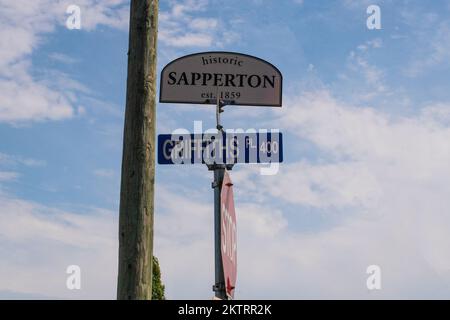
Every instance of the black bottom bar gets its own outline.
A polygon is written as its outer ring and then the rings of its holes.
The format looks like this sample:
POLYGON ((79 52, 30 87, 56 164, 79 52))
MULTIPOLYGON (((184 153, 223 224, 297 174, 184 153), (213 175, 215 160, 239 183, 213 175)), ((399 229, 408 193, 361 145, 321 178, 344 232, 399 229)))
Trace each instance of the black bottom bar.
POLYGON ((413 314, 417 317, 417 311, 423 310, 427 312, 428 317, 432 317, 430 309, 437 313, 441 308, 442 314, 446 313, 450 304, 448 301, 294 301, 269 300, 259 301, 252 300, 240 301, 208 301, 203 301, 24 301, 0 301, 0 307, 6 318, 18 318, 29 315, 34 318, 40 315, 49 318, 65 319, 69 318, 88 319, 97 317, 103 319, 111 313, 111 319, 130 319, 144 316, 149 319, 301 319, 335 319, 341 316, 345 319, 349 318, 362 319, 385 319, 389 316, 404 319, 413 314), (383 307, 389 307, 388 311, 383 307))

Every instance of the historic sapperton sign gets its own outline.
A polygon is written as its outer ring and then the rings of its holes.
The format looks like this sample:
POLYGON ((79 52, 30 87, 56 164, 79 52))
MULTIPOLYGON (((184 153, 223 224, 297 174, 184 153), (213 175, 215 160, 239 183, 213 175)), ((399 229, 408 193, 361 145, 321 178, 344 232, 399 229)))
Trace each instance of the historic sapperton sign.
POLYGON ((259 58, 239 53, 229 52, 205 52, 190 55, 179 58, 166 65, 161 74, 160 95, 160 102, 169 103, 210 104, 216 104, 218 95, 220 100, 236 105, 261 106, 269 106, 282 107, 282 74, 277 68, 268 62, 259 58))

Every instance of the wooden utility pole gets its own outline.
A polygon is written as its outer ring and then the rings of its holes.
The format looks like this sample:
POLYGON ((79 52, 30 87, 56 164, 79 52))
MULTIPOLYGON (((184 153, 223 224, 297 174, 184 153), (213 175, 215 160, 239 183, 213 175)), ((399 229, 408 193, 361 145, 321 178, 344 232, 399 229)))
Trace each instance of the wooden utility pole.
POLYGON ((158 0, 132 0, 131 4, 127 88, 124 133, 120 203, 119 234, 119 261, 117 299, 151 299, 152 293, 153 222, 154 204, 155 158, 156 84, 157 29, 158 23, 158 0))

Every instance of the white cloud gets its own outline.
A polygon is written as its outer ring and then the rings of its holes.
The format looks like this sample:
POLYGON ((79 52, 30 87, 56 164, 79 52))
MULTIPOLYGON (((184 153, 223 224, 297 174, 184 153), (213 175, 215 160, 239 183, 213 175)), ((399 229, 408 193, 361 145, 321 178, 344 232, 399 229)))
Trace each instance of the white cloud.
POLYGON ((117 216, 110 212, 104 210, 94 209, 85 214, 76 214, 55 209, 15 198, 4 194, 0 194, 0 218, 2 222, 0 226, 0 253, 3 258, 0 262, 0 291, 7 292, 9 297, 12 293, 20 297, 33 296, 73 299, 115 299, 117 260, 117 216), (81 282, 82 288, 79 292, 66 289, 66 267, 73 264, 81 266, 81 282))
MULTIPOLYGON (((341 3, 347 8, 355 10, 358 10, 362 8, 366 8, 370 5, 373 5, 375 1, 371 0, 345 0, 341 3)), ((385 2, 391 2, 389 1, 391 0, 387 1, 385 2)))
POLYGON ((447 127, 450 126, 450 109, 447 104, 441 103, 437 103, 439 104, 431 105, 429 106, 423 109, 422 108, 422 112, 421 116, 426 122, 431 123, 439 124, 443 125, 447 127))
MULTIPOLYGON (((80 6, 82 15, 82 29, 89 31, 92 31, 100 25, 122 30, 127 30, 129 23, 129 0, 106 0, 101 1, 87 0, 76 1, 76 5, 80 6)), ((63 5, 67 8, 68 4, 72 4, 74 1, 65 0, 63 5)))
POLYGON ((450 293, 450 255, 446 249, 450 244, 450 238, 446 231, 450 225, 450 216, 446 210, 450 205, 448 194, 450 190, 450 149, 447 142, 450 138, 450 128, 447 121, 441 121, 440 114, 448 114, 450 105, 442 104, 423 108, 422 112, 414 116, 395 118, 371 108, 354 107, 342 104, 326 92, 305 93, 291 100, 281 121, 298 138, 308 140, 318 147, 325 157, 320 163, 304 161, 283 167, 279 176, 267 182, 267 177, 261 177, 258 182, 260 188, 289 202, 319 208, 330 205, 329 212, 345 209, 352 218, 343 220, 340 225, 316 234, 291 236, 297 241, 298 255, 292 254, 292 258, 299 263, 298 269, 301 274, 310 273, 317 281, 307 287, 321 296, 370 298, 364 290, 364 268, 371 264, 379 264, 386 275, 384 289, 377 295, 383 297, 448 297, 450 293), (315 291, 324 285, 322 293, 315 291))
MULTIPOLYGON (((238 277, 237 298, 406 298, 429 297, 448 298, 450 294, 450 239, 449 235, 450 151, 449 104, 443 103, 428 106, 415 115, 395 118, 370 107, 350 106, 338 101, 327 91, 305 93, 287 100, 279 124, 298 140, 305 140, 319 149, 316 161, 306 159, 283 164, 279 175, 271 177, 257 175, 259 170, 236 167, 232 174, 235 185, 238 232, 238 277), (337 211, 346 215, 332 225, 321 225, 318 230, 299 231, 292 224, 309 222, 300 217, 306 214, 330 217, 337 211), (365 268, 371 264, 381 265, 383 277, 383 291, 367 292, 365 268)), ((0 257, 0 292, 15 292, 67 298, 114 298, 117 268, 117 218, 115 214, 95 209, 84 215, 66 212, 0 193, 0 257), (65 268, 70 264, 80 264, 83 274, 81 293, 65 289, 65 268)), ((155 215, 155 251, 160 260, 169 298, 210 298, 213 279, 213 218, 212 193, 208 199, 192 190, 173 191, 167 187, 157 189, 157 209, 155 215)), ((4 117, 4 121, 58 119, 73 116, 66 110, 72 109, 71 100, 30 77, 29 55, 39 44, 39 34, 51 31, 55 24, 37 6, 48 3, 44 1, 35 1, 26 6, 24 1, 10 2, 0 0, 8 17, 0 21, 20 21, 25 16, 39 31, 31 31, 22 26, 8 27, 23 40, 9 39, 13 53, 0 44, 0 71, 6 80, 5 90, 17 87, 32 92, 38 108, 19 101, 23 108, 30 108, 31 118, 10 107, 5 111, 19 113, 4 117), (16 11, 21 4, 25 13, 19 19, 16 11), (58 110, 47 110, 56 104, 58 110)), ((190 13, 205 6, 207 1, 197 2, 184 2, 174 7, 164 23, 173 30, 180 27, 176 19, 192 19, 190 13)), ((359 47, 354 62, 365 70, 365 79, 375 85, 383 76, 373 72, 363 54, 373 43, 359 47)), ((176 36, 208 35, 211 30, 220 27, 210 20, 196 21, 198 33, 177 30, 176 36)), ((0 181, 16 179, 15 172, 0 172, 0 181)), ((12 101, 10 94, 0 90, 0 107, 3 100, 12 101)), ((116 24, 100 14, 98 22, 116 24)), ((121 1, 107 1, 104 6, 114 6, 121 1)), ((285 148, 299 149, 294 142, 285 148)))
MULTIPOLYGON (((81 106, 77 106, 76 92, 86 93, 85 88, 66 77, 66 81, 61 81, 62 74, 58 79, 47 73, 45 80, 39 80, 32 76, 33 67, 30 55, 39 48, 46 34, 54 32, 57 27, 64 27, 67 17, 66 8, 73 3, 69 0, 38 0, 31 2, 24 0, 11 1, 0 0, 0 38, 4 40, 0 44, 0 122, 13 123, 68 119, 78 114, 81 106), (62 84, 69 87, 61 88, 62 84)), ((198 16, 206 10, 209 4, 208 0, 187 0, 179 2, 172 2, 170 11, 160 12, 159 39, 165 46, 174 48, 223 46, 237 39, 237 35, 224 27, 217 18, 198 16)), ((81 0, 76 3, 81 9, 81 31, 92 31, 101 25, 126 31, 129 21, 129 1, 125 0, 81 0)), ((54 52, 49 58, 64 63, 74 63, 75 58, 54 52)))
POLYGON ((9 167, 13 166, 13 167, 18 165, 18 164, 27 166, 28 167, 41 167, 46 165, 46 161, 14 155, 10 155, 3 153, 0 152, 0 166, 7 166, 9 167))
POLYGON ((0 171, 0 182, 3 181, 8 181, 15 180, 18 176, 19 175, 15 172, 7 171, 0 171))
MULTIPOLYGON (((302 160, 289 164, 283 164, 279 176, 258 176, 258 169, 237 166, 231 173, 235 190, 238 231, 238 269, 237 298, 448 298, 450 294, 450 261, 448 228, 450 224, 449 206, 450 152, 446 146, 450 135, 448 124, 449 104, 439 104, 427 107, 415 116, 395 118, 371 108, 348 106, 336 100, 326 91, 306 93, 287 100, 283 116, 277 121, 298 139, 307 140, 319 148, 321 161, 302 160), (300 231, 292 224, 309 222, 301 219, 310 208, 317 210, 307 214, 336 218, 335 211, 340 213, 338 221, 331 225, 326 224, 315 230, 300 231), (368 292, 366 286, 366 267, 377 263, 382 269, 382 291, 368 292)), ((66 264, 80 263, 91 277, 86 281, 87 289, 76 297, 113 297, 116 271, 115 218, 107 214, 80 216, 22 201, 3 197, 0 212, 5 223, 0 226, 4 259, 0 264, 0 275, 6 277, 0 289, 62 297, 75 297, 59 286, 65 275, 61 271, 66 264), (42 255, 31 272, 12 252, 20 252, 27 263, 42 255), (50 246, 51 250, 43 251, 44 246, 50 246)), ((190 298, 209 299, 212 295, 211 286, 213 282, 213 214, 212 197, 206 198, 198 191, 181 189, 177 186, 157 187, 155 222, 155 253, 160 259, 163 277, 169 298, 190 298)), ((297 148, 293 143, 285 148, 297 148)))
MULTIPOLYGON (((170 188, 160 186, 157 190, 158 207, 155 214, 155 252, 160 261, 163 278, 169 299, 187 298, 192 299, 210 299, 213 295, 211 288, 214 280, 213 217, 213 203, 205 199, 204 195, 194 194, 187 196, 185 192, 174 191, 170 188)), ((258 270, 253 268, 254 258, 265 251, 265 244, 271 242, 278 242, 277 238, 285 231, 287 223, 279 210, 272 210, 253 203, 238 203, 236 209, 238 224, 238 248, 240 270, 254 274, 261 274, 258 270), (256 239, 260 242, 260 247, 255 251, 252 247, 256 239)), ((259 288, 255 289, 252 293, 256 292, 259 288)), ((274 272, 271 277, 275 276, 274 272)))
MULTIPOLYGON (((0 45, 0 122, 14 123, 31 121, 58 120, 70 118, 75 114, 73 102, 73 91, 63 88, 66 90, 58 90, 52 87, 58 83, 48 78, 46 82, 37 80, 31 75, 32 68, 31 55, 43 41, 43 35, 54 31, 57 26, 63 26, 67 17, 65 11, 71 1, 38 0, 34 1, 19 0, 15 1, 0 0, 0 36, 1 40, 0 45)), ((115 28, 125 29, 127 25, 128 6, 122 6, 129 1, 113 0, 99 2, 92 0, 81 0, 77 2, 82 9, 82 30, 93 30, 99 25, 104 25, 115 28)))
POLYGON ((68 55, 56 52, 55 52, 51 54, 47 57, 57 62, 65 64, 73 64, 77 62, 78 62, 78 60, 69 56, 68 55))
POLYGON ((198 15, 205 11, 209 4, 209 0, 184 0, 177 2, 173 2, 169 11, 162 11, 159 15, 159 33, 158 38, 165 46, 178 48, 191 47, 201 47, 222 46, 235 40, 238 36, 234 32, 224 28, 222 21, 212 17, 202 17, 198 15))
POLYGON ((212 45, 213 39, 212 35, 201 33, 194 33, 184 34, 179 36, 173 37, 169 34, 165 34, 162 30, 160 39, 167 45, 174 47, 208 47, 212 45))
POLYGON ((97 169, 93 172, 95 176, 103 178, 110 178, 114 177, 115 173, 114 170, 108 169, 97 169))
MULTIPOLYGON (((279 175, 271 177, 257 175, 259 170, 237 167, 231 173, 235 189, 238 228, 238 271, 237 298, 351 298, 366 299, 389 298, 448 298, 450 294, 450 238, 447 231, 450 225, 449 205, 450 156, 448 119, 439 116, 449 114, 450 106, 444 103, 423 108, 421 113, 407 117, 392 117, 375 109, 350 106, 337 101, 326 91, 307 93, 288 100, 281 124, 299 139, 307 140, 319 148, 319 161, 303 160, 290 164, 283 164, 279 175), (383 289, 378 292, 369 292, 366 287, 366 267, 373 264, 381 266, 383 289), (293 223, 309 223, 310 219, 301 220, 312 208, 317 210, 307 214, 324 216, 334 221, 332 225, 322 224, 318 230, 297 231, 293 223), (251 205, 242 199, 251 199, 251 205), (304 213, 295 218, 295 212, 304 213)), ((191 238, 177 238, 175 230, 157 238, 165 243, 155 242, 163 257, 162 264, 167 276, 169 293, 178 297, 204 298, 209 292, 205 288, 211 281, 212 267, 208 268, 198 261, 212 260, 212 246, 204 243, 212 240, 212 231, 206 234, 205 228, 211 229, 212 203, 201 205, 196 197, 181 197, 179 193, 175 198, 157 197, 165 205, 170 198, 174 203, 163 214, 179 225, 179 230, 192 230, 191 238), (175 290, 180 283, 187 287, 191 282, 178 272, 178 253, 188 269, 189 278, 196 280, 194 286, 185 291, 175 290), (186 212, 201 213, 203 220, 186 212), (199 280, 205 285, 199 287, 199 280)), ((159 227, 172 224, 159 222, 159 227)), ((285 147, 297 148, 294 144, 285 147)))
POLYGON ((194 18, 191 22, 191 27, 194 29, 202 30, 213 29, 217 27, 218 23, 218 22, 216 19, 212 18, 194 18))
POLYGON ((14 80, 10 81, 0 81, 0 95, 1 99, 0 106, 0 122, 19 122, 33 120, 33 121, 46 120, 59 120, 72 117, 75 114, 73 108, 68 99, 63 93, 55 91, 29 78, 27 82, 19 82, 14 80))
POLYGON ((450 138, 450 129, 429 115, 439 113, 447 113, 450 106, 443 104, 424 108, 422 113, 414 117, 397 119, 376 111, 374 108, 346 106, 333 99, 326 91, 317 93, 307 93, 297 98, 296 102, 287 106, 287 116, 283 117, 283 123, 289 128, 302 137, 311 141, 325 151, 341 159, 349 158, 355 161, 364 161, 378 166, 382 165, 394 169, 409 170, 415 174, 411 177, 426 177, 434 175, 438 172, 448 172, 447 164, 450 159, 450 148, 445 141, 450 138))
POLYGON ((284 165, 280 173, 273 178, 271 182, 266 184, 267 191, 277 198, 289 203, 321 208, 355 206, 365 206, 369 203, 372 204, 379 200, 381 189, 374 175, 366 168, 364 163, 358 162, 342 162, 327 164, 314 165, 305 161, 297 163, 284 165), (299 173, 294 175, 294 172, 299 173))
MULTIPOLYGON (((423 22, 421 22, 427 26, 431 25, 435 28, 429 30, 425 35, 420 35, 416 41, 420 44, 417 49, 412 55, 412 60, 405 69, 405 74, 411 77, 415 77, 438 66, 444 68, 448 69, 450 65, 448 62, 450 59, 450 23, 446 21, 438 23, 434 21, 430 24, 423 22), (432 36, 428 35, 432 32, 432 36)), ((435 16, 433 20, 435 20, 435 16)))
POLYGON ((370 56, 371 50, 381 48, 383 44, 381 39, 376 38, 357 46, 356 50, 351 51, 348 57, 348 74, 344 75, 344 79, 350 79, 356 83, 361 87, 357 95, 361 101, 367 101, 381 94, 387 94, 387 87, 385 83, 385 73, 383 69, 370 62, 370 56))

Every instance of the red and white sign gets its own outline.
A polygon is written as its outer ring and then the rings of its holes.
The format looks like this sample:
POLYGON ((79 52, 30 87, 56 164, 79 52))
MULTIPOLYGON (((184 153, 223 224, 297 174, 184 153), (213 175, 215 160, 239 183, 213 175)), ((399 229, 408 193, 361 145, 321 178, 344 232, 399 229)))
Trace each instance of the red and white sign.
POLYGON ((232 182, 227 171, 225 171, 221 193, 221 250, 224 273, 226 292, 232 299, 234 296, 234 291, 236 282, 237 270, 237 241, 236 219, 233 194, 232 182))

